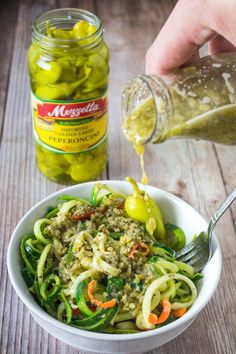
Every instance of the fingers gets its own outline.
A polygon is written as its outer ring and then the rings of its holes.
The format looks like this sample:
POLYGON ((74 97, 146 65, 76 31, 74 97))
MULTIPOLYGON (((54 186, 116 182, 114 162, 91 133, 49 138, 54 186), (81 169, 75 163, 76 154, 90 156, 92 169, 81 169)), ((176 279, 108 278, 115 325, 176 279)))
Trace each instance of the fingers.
POLYGON ((193 57, 197 55, 199 48, 212 37, 216 34, 212 29, 206 27, 202 22, 202 14, 204 11, 204 2, 193 0, 180 0, 177 4, 167 21, 154 42, 147 52, 146 61, 146 73, 150 74, 155 73, 159 75, 161 74, 165 74, 182 65, 193 57))
POLYGON ((210 40, 208 44, 208 46, 210 54, 214 55, 220 53, 234 52, 236 51, 236 47, 222 36, 218 35, 210 40))
POLYGON ((200 55, 198 49, 183 65, 184 66, 190 65, 197 62, 200 58, 200 55))

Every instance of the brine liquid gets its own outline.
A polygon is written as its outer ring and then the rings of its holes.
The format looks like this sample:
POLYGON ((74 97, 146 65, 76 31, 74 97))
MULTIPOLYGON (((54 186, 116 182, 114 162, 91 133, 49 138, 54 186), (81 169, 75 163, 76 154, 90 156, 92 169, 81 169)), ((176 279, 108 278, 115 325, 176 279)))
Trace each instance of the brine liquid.
POLYGON ((167 132, 166 139, 173 137, 183 137, 206 140, 222 144, 231 145, 236 145, 236 104, 229 104, 209 111, 187 121, 172 128, 167 132))
POLYGON ((142 145, 134 145, 135 152, 136 152, 140 159, 140 165, 142 174, 141 183, 145 184, 149 184, 148 183, 149 180, 145 171, 144 164, 144 146, 142 145))

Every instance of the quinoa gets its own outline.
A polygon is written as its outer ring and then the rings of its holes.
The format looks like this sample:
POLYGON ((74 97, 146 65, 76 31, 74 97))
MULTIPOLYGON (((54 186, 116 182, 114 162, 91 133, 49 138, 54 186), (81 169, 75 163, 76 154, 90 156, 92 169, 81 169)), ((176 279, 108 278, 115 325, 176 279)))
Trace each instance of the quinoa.
POLYGON ((78 275, 91 267, 93 261, 94 247, 100 248, 101 255, 101 259, 116 270, 120 277, 124 279, 125 284, 123 290, 119 293, 121 311, 129 311, 135 316, 140 309, 144 293, 146 288, 153 278, 152 274, 146 265, 147 259, 141 252, 137 251, 134 258, 130 257, 130 253, 133 247, 141 242, 145 239, 144 226, 140 223, 128 217, 123 207, 122 207, 114 201, 103 210, 99 207, 98 211, 94 210, 88 219, 75 220, 92 209, 88 205, 78 202, 76 206, 71 209, 69 213, 65 214, 60 213, 60 205, 58 215, 54 218, 52 223, 45 227, 45 232, 50 236, 56 237, 60 241, 64 254, 58 262, 56 266, 59 270, 59 275, 64 283, 72 282, 78 275), (113 239, 114 235, 119 237, 113 239))

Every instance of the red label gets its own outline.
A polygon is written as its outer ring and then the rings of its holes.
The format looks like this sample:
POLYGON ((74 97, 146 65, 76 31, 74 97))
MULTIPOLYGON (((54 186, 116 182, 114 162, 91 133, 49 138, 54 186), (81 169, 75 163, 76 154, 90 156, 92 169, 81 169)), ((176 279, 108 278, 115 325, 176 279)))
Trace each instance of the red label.
POLYGON ((73 103, 51 103, 43 102, 43 104, 37 104, 37 111, 39 116, 43 118, 50 119, 75 119, 89 117, 93 116, 99 113, 99 115, 103 114, 107 109, 107 101, 106 96, 102 98, 94 99, 90 101, 73 103))
POLYGON ((42 101, 32 93, 32 108, 34 124, 34 133, 37 140, 48 148, 56 152, 77 153, 86 151, 105 139, 107 131, 107 99, 106 95, 86 101, 42 101))

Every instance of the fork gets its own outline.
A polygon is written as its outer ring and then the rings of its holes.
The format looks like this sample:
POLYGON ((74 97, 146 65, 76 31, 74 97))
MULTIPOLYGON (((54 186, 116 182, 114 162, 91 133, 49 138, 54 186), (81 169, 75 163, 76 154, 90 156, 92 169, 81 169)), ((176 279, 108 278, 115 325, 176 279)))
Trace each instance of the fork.
POLYGON ((206 232, 202 232, 195 238, 184 248, 177 252, 176 257, 177 260, 181 261, 193 266, 194 270, 196 273, 201 271, 212 257, 212 246, 213 230, 216 224, 221 217, 224 213, 234 201, 236 198, 236 187, 233 190, 215 212, 212 217, 209 223, 208 228, 206 232))

